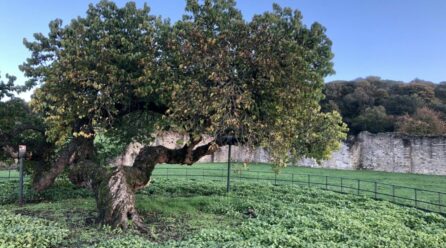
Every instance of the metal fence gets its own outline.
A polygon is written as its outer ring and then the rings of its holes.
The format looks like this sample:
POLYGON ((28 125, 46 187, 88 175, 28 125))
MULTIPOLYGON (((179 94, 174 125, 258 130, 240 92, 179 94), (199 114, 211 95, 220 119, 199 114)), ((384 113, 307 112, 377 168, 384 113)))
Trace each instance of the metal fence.
MULTIPOLYGON (((231 183, 241 181, 269 182, 275 185, 289 184, 310 187, 315 187, 326 190, 342 193, 368 196, 378 200, 386 200, 397 204, 416 208, 437 213, 446 214, 446 192, 442 192, 410 187, 359 179, 321 175, 294 173, 275 173, 271 171, 263 171, 236 169, 231 171, 231 175, 230 179, 231 183)), ((153 178, 167 178, 173 179, 178 178, 196 180, 207 180, 220 181, 226 183, 227 177, 227 170, 223 169, 211 169, 187 167, 181 168, 171 168, 159 166, 153 173, 153 178)), ((13 170, 9 171, 0 171, 0 183, 12 180, 17 181, 17 190, 19 177, 17 171, 13 170)))
POLYGON ((3 181, 8 180, 12 180, 19 179, 19 174, 17 170, 18 169, 12 168, 10 169, 4 169, 0 170, 0 182, 3 181))
MULTIPOLYGON (((359 179, 321 175, 294 173, 282 173, 278 174, 271 171, 235 170, 231 170, 231 182, 244 181, 269 182, 275 185, 289 184, 310 187, 316 187, 324 190, 328 190, 341 193, 369 196, 377 200, 386 200, 397 204, 416 208, 427 211, 446 214, 446 192, 442 192, 403 186, 359 179)), ((179 168, 164 168, 161 166, 154 171, 154 177, 169 178, 179 178, 199 180, 210 180, 226 182, 227 172, 225 169, 179 168)))

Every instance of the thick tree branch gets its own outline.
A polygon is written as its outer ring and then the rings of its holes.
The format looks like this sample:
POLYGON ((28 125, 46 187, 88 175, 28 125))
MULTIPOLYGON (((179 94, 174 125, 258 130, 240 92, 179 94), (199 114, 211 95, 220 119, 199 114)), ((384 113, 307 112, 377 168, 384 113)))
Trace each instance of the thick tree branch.
POLYGON ((65 167, 79 161, 91 158, 94 152, 92 139, 78 138, 74 138, 71 142, 64 147, 58 154, 57 159, 50 166, 49 170, 37 170, 34 176, 33 181, 33 188, 39 192, 44 190, 53 184, 56 177, 62 173, 65 167))
POLYGON ((201 138, 196 140, 191 141, 191 143, 179 149, 170 149, 163 146, 147 146, 141 149, 135 160, 135 161, 132 167, 124 167, 128 180, 128 182, 134 190, 144 187, 149 182, 152 172, 157 164, 165 163, 172 164, 186 164, 190 165, 196 162, 205 155, 213 154, 219 146, 212 142, 198 147, 195 146, 201 141, 201 138))

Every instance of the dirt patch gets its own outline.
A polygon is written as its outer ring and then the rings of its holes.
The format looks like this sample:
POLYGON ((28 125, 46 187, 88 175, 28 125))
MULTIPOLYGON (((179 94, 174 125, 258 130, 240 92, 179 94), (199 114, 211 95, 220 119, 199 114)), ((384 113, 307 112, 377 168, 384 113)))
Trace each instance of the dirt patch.
POLYGON ((183 240, 187 236, 194 232, 194 228, 189 225, 188 222, 189 216, 173 217, 168 217, 162 216, 157 213, 144 213, 144 221, 149 231, 148 237, 147 237, 150 241, 160 243, 170 240, 183 240))

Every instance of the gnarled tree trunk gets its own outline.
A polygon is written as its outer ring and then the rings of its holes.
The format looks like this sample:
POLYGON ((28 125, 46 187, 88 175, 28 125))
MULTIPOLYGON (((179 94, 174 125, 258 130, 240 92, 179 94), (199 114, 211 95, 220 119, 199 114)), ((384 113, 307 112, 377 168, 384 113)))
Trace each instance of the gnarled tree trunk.
POLYGON ((119 166, 115 171, 113 171, 109 177, 100 184, 96 194, 97 201, 97 205, 99 213, 98 218, 102 223, 110 225, 114 227, 119 227, 126 229, 129 224, 129 220, 131 220, 133 224, 141 230, 145 231, 142 219, 137 212, 135 205, 135 190, 128 182, 125 169, 119 166))
MULTIPOLYGON (((37 171, 33 179, 33 186, 35 190, 42 191, 50 186, 54 183, 55 178, 68 168, 70 181, 76 185, 88 188, 94 192, 97 204, 98 212, 98 222, 116 227, 127 228, 130 222, 142 231, 145 231, 142 219, 137 212, 135 204, 135 192, 139 189, 145 187, 148 183, 154 169, 157 164, 167 163, 174 164, 186 164, 190 165, 194 163, 204 156, 213 153, 218 146, 217 141, 196 147, 201 142, 201 138, 195 140, 191 138, 190 143, 179 149, 171 149, 161 146, 152 147, 148 146, 142 148, 136 158, 134 163, 131 167, 121 166, 114 168, 110 168, 104 167, 94 161, 96 160, 96 152, 93 140, 93 137, 74 137, 59 153, 54 163, 47 169, 37 171)), ((78 125, 77 130, 89 129, 87 133, 93 133, 93 130, 87 125, 78 125)))
POLYGON ((147 146, 141 149, 135 160, 133 166, 119 166, 115 168, 107 168, 95 163, 95 150, 93 139, 79 137, 74 139, 60 152, 58 157, 49 170, 45 170, 41 171, 34 177, 33 186, 35 190, 41 191, 52 185, 56 177, 63 172, 67 166, 69 169, 69 179, 76 185, 83 187, 88 188, 94 192, 97 204, 98 212, 98 222, 116 227, 127 228, 130 222, 142 231, 145 231, 142 218, 138 214, 135 204, 135 192, 139 189, 145 187, 148 183, 154 169, 157 164, 167 163, 174 164, 186 164, 190 165, 194 163, 204 156, 215 152, 218 145, 211 143, 197 147, 201 139, 193 140, 182 148, 178 149, 171 149, 161 146, 157 146, 153 147, 147 146))
POLYGON ((151 147, 144 147, 137 156, 132 167, 118 167, 112 172, 110 177, 102 182, 97 193, 97 200, 100 220, 104 223, 109 224, 115 227, 128 228, 129 219, 140 230, 145 231, 142 220, 137 211, 135 205, 135 192, 139 189, 145 187, 150 180, 151 175, 156 165, 161 163, 180 164, 190 164, 194 163, 207 154, 213 153, 215 149, 209 144, 194 148, 198 141, 179 149, 169 149, 161 146, 151 147))

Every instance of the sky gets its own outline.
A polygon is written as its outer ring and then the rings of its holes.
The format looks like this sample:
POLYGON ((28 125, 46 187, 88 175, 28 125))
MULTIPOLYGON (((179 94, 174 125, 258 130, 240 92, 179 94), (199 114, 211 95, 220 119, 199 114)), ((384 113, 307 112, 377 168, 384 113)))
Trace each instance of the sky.
MULTIPOLYGON (((282 6, 300 10, 304 16, 303 21, 307 26, 316 21, 327 27, 327 34, 333 43, 332 50, 335 55, 333 61, 336 74, 326 78, 325 81, 340 80, 351 80, 372 75, 391 80, 410 81, 416 78, 438 83, 446 80, 446 0, 278 0, 274 1, 264 0, 238 0, 237 5, 246 20, 250 20, 254 14, 258 14, 271 10, 274 2, 282 6)), ((26 79, 18 68, 30 54, 23 44, 23 38, 32 39, 32 35, 37 32, 48 33, 48 23, 55 18, 61 18, 65 24, 78 16, 84 16, 89 3, 96 3, 98 0, 0 0, 0 76, 9 73, 18 77, 17 83, 23 83, 26 79)), ((184 12, 185 0, 136 0, 137 5, 141 7, 146 1, 151 8, 151 14, 160 15, 173 21, 180 19, 184 12)), ((118 6, 122 6, 128 1, 116 0, 118 6)), ((25 93, 22 97, 29 98, 30 93, 25 93)))

